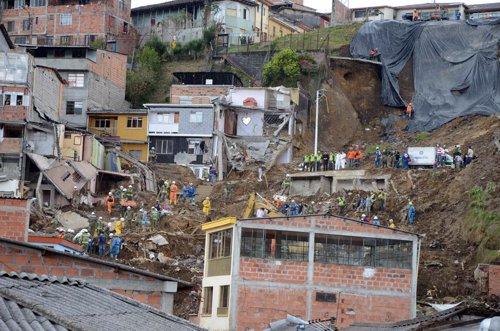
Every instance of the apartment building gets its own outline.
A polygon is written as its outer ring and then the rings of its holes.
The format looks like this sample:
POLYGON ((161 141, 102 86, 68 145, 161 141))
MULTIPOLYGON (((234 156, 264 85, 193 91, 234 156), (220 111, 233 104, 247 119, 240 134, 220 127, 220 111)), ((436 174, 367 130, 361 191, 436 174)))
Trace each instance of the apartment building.
POLYGON ((355 220, 325 214, 291 217, 239 219, 232 216, 203 224, 202 229, 206 232, 203 289, 200 311, 200 326, 212 330, 257 330, 272 329, 271 322, 284 319, 290 314, 306 321, 311 320, 336 318, 336 327, 343 328, 353 324, 368 323, 386 324, 416 317, 416 296, 420 237, 413 233, 365 223, 355 220))
POLYGON ((15 44, 46 45, 52 46, 57 45, 90 46, 98 44, 103 48, 119 52, 131 54, 135 45, 136 33, 131 23, 131 0, 109 0, 105 1, 95 0, 1 0, 0 4, 2 11, 2 19, 15 44))

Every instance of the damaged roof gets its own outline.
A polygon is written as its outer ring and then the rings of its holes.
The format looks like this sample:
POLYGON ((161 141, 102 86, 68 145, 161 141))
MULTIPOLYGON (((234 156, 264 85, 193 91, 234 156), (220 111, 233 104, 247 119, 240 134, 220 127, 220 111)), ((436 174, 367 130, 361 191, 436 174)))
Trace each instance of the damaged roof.
POLYGON ((166 330, 179 331, 204 330, 199 327, 175 316, 164 313, 156 309, 113 292, 87 283, 83 281, 64 277, 60 278, 33 274, 0 271, 0 330, 56 330, 60 331, 67 330, 118 330, 166 330))
POLYGON ((88 182, 96 177, 98 173, 97 169, 92 165, 86 161, 67 161, 63 160, 59 161, 54 159, 49 159, 41 155, 31 153, 27 153, 28 156, 44 175, 46 179, 54 185, 58 192, 67 198, 71 199, 75 190, 74 187, 76 186, 77 190, 81 190, 88 182))

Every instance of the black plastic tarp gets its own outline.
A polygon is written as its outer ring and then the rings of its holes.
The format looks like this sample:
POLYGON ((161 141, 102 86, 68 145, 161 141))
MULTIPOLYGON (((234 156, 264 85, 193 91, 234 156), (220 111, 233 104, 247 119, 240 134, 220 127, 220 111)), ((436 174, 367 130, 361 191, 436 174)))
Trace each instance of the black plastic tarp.
POLYGON ((370 50, 377 48, 382 60, 382 100, 385 105, 395 107, 406 107, 408 100, 403 100, 399 93, 398 76, 413 55, 414 92, 412 102, 415 113, 408 126, 411 131, 428 131, 438 127, 457 117, 476 114, 487 115, 500 112, 500 74, 499 57, 500 23, 474 21, 476 25, 461 21, 436 21, 422 22, 400 21, 376 21, 366 23, 355 36, 351 45, 351 53, 354 58, 369 58, 370 50))

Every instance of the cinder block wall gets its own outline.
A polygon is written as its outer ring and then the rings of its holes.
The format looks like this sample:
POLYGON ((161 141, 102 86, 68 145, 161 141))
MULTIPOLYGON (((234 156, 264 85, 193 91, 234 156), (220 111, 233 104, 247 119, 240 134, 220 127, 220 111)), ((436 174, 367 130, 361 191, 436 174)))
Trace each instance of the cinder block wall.
POLYGON ((488 270, 488 277, 489 281, 488 292, 490 295, 494 295, 498 297, 500 297, 500 265, 489 265, 488 270))
POLYGON ((29 213, 28 209, 30 202, 29 200, 18 199, 0 198, 0 237, 24 242, 28 241, 29 213))

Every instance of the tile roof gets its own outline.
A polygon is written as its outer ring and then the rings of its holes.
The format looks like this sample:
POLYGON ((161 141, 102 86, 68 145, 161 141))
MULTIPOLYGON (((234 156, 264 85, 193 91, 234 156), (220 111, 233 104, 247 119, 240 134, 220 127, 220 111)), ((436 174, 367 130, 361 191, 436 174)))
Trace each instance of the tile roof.
POLYGON ((7 272, 1 271, 0 276, 0 330, 82 330, 116 331, 139 330, 143 331, 164 330, 180 331, 203 330, 199 327, 175 316, 163 313, 159 310, 105 289, 91 285, 79 280, 23 273, 7 272))

